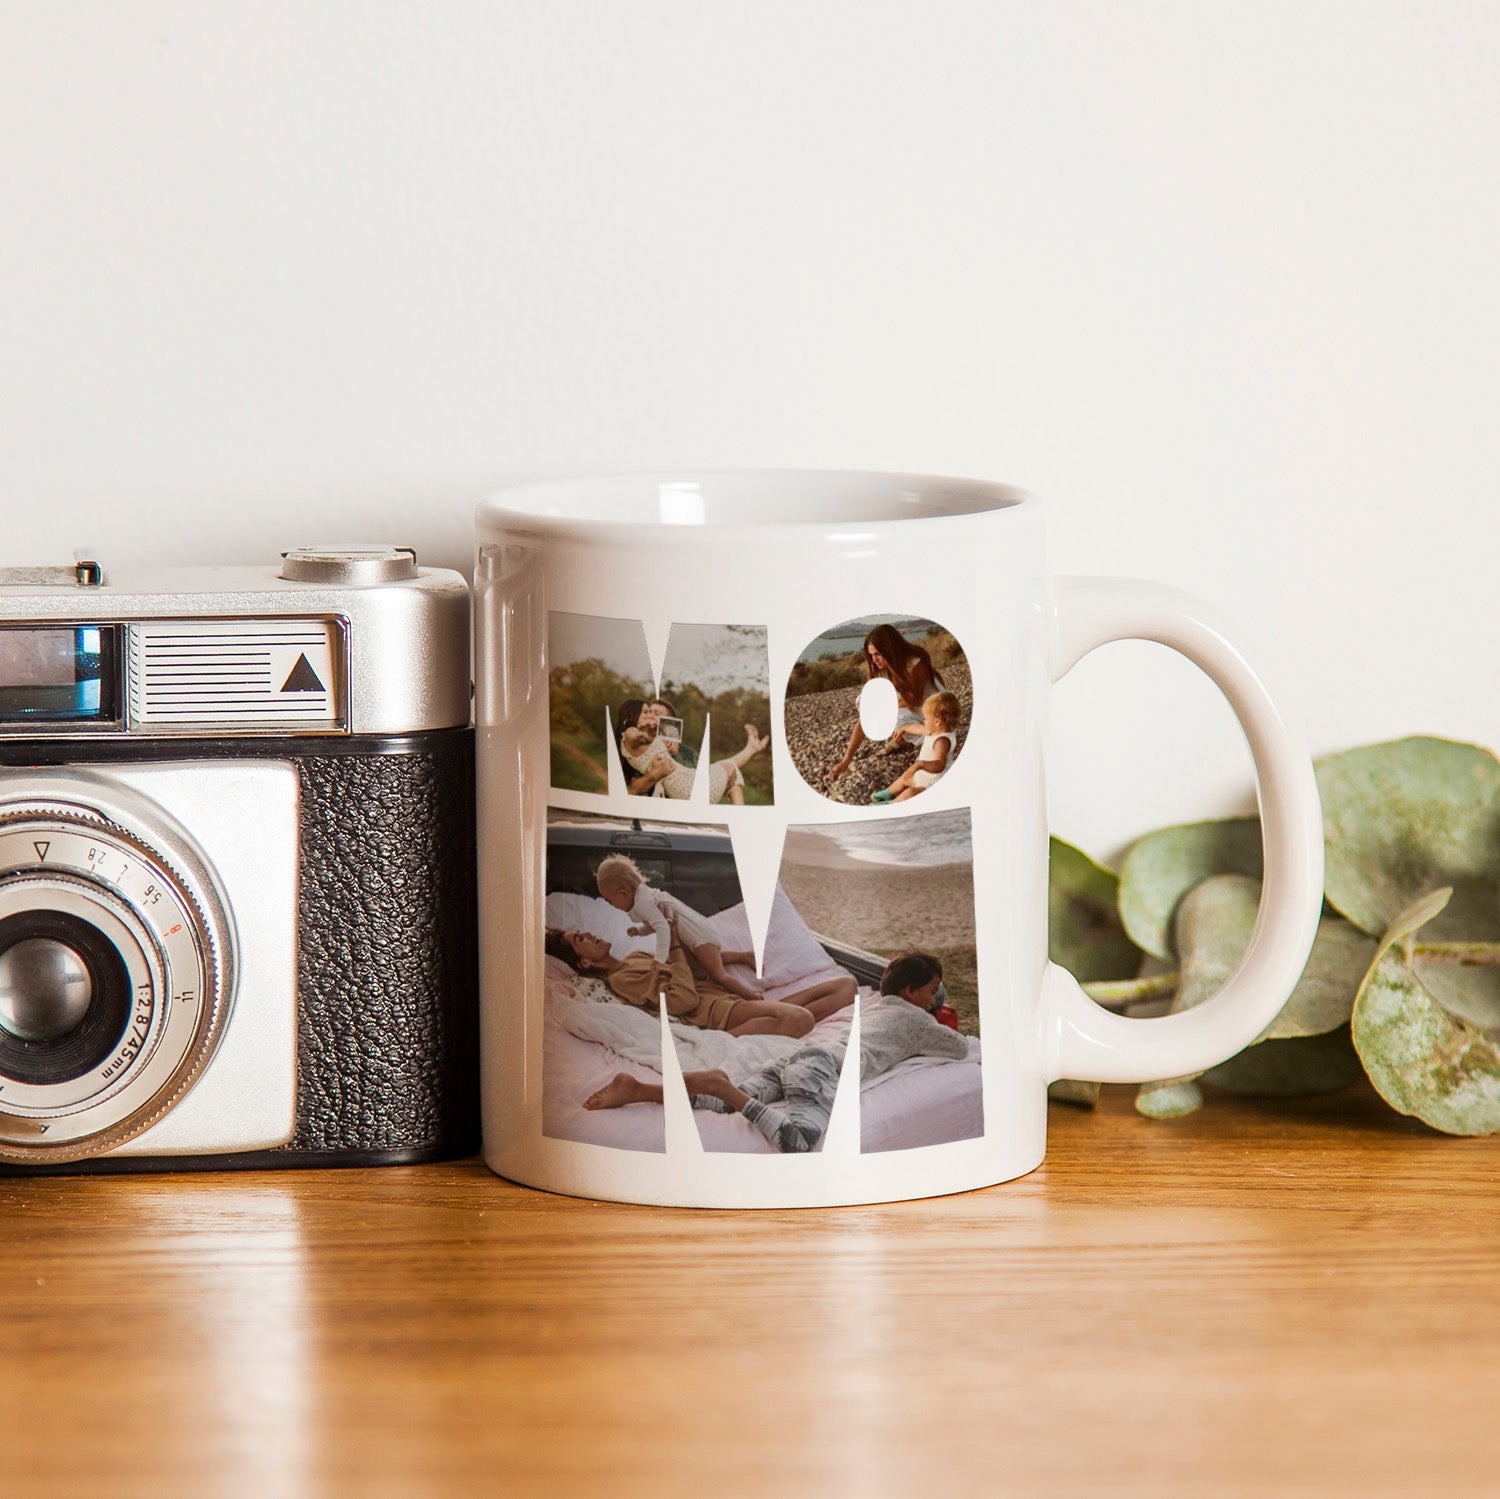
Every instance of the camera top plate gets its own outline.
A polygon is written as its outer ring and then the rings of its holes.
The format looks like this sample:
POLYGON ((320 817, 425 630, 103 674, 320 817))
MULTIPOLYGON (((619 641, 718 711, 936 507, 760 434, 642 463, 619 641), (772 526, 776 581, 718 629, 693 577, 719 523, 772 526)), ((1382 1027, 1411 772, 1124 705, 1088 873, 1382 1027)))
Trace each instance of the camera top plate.
POLYGON ((67 569, 0 569, 0 736, 6 739, 197 735, 394 735, 465 726, 470 722, 469 590, 462 576, 449 569, 421 568, 408 548, 344 545, 298 549, 267 566, 105 570, 93 561, 67 569))

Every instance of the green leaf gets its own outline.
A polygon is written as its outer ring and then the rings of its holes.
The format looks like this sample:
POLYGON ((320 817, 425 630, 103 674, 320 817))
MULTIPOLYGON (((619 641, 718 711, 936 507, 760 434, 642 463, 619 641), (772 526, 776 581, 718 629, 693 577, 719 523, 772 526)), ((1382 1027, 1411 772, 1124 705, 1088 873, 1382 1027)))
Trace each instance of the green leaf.
POLYGON ((1313 1096, 1339 1092, 1356 1081, 1361 1074, 1360 1060, 1353 1045, 1348 1024, 1326 1033, 1257 1043, 1202 1075, 1202 1081, 1236 1094, 1269 1097, 1313 1096))
POLYGON ((1180 1118, 1195 1112, 1202 1107, 1203 1097, 1197 1083, 1190 1079, 1178 1079, 1164 1082, 1143 1084, 1138 1091, 1135 1103, 1136 1110, 1146 1117, 1158 1119, 1180 1118))
MULTIPOLYGON (((1298 1096, 1339 1091, 1359 1076, 1359 1063, 1349 1039, 1348 1022, 1359 985, 1374 955, 1377 943, 1337 916, 1323 917, 1307 967, 1285 1006, 1255 1043, 1224 1063, 1197 1076, 1229 1091, 1268 1096, 1298 1096)), ((1197 1006, 1217 992, 1232 973, 1250 943, 1261 893, 1260 881, 1238 874, 1213 876, 1194 887, 1179 901, 1175 921, 1176 946, 1181 955, 1178 988, 1171 1007, 1174 1013, 1197 1006)), ((1150 1117, 1178 1117, 1199 1107, 1202 1094, 1191 1077, 1144 1085, 1137 1097, 1136 1108, 1150 1117)))
MULTIPOLYGON (((1418 900, 1441 886, 1453 888, 1446 908, 1426 926, 1429 941, 1500 942, 1500 761, 1481 747, 1432 738, 1413 738, 1351 750, 1319 760, 1317 772, 1325 819, 1328 902, 1367 933, 1380 937, 1418 900)), ((1500 967, 1422 962, 1416 964, 1427 992, 1452 1013, 1483 1027, 1500 1026, 1500 967)))
POLYGON ((1493 1037, 1446 1012, 1424 985, 1422 979, 1406 961, 1399 945, 1392 945, 1375 964, 1360 991, 1353 1014, 1352 1035, 1360 1059, 1378 1092, 1399 1112, 1416 1117, 1444 1133, 1467 1136, 1500 1133, 1500 1048, 1493 1037))
MULTIPOLYGON (((1251 941, 1262 889, 1257 879, 1232 874, 1215 876, 1194 887, 1179 903, 1175 923, 1176 948, 1180 954, 1179 986, 1172 1008, 1174 1012, 1195 1007, 1220 989, 1233 972, 1251 941)), ((1377 943, 1342 918, 1326 914, 1320 922, 1308 963, 1286 1004, 1258 1040, 1275 1040, 1321 1035, 1338 1030, 1348 1023, 1358 988, 1375 955, 1377 943)))
POLYGON ((1101 1086, 1098 1082, 1065 1079, 1055 1081, 1048 1086, 1047 1095, 1049 1100, 1087 1109, 1096 1108, 1101 1086))
POLYGON ((1500 761, 1480 747, 1432 738, 1412 738, 1347 751, 1322 758, 1315 766, 1325 817, 1327 898, 1343 914, 1371 935, 1380 937, 1417 899, 1443 885, 1455 887, 1450 917, 1475 904, 1494 932, 1472 932, 1473 937, 1500 935, 1500 901, 1497 897, 1497 854, 1500 850, 1500 761))
POLYGON ((1259 878, 1262 871, 1261 837, 1258 819, 1242 818, 1169 827, 1142 837, 1126 854, 1120 874, 1119 907, 1124 929, 1137 945, 1158 958, 1169 961, 1175 958, 1172 936, 1174 915, 1181 898, 1190 890, 1214 874, 1235 873, 1259 878))
POLYGON ((1118 908, 1118 878, 1074 847, 1053 837, 1049 846, 1049 958, 1069 970, 1081 982, 1134 977, 1139 968, 1142 954, 1122 929, 1118 908))
POLYGON ((1385 931, 1379 945, 1381 953, 1394 944, 1404 942, 1435 919, 1450 903, 1453 893, 1452 887, 1443 887, 1420 898, 1398 916, 1392 926, 1385 931))

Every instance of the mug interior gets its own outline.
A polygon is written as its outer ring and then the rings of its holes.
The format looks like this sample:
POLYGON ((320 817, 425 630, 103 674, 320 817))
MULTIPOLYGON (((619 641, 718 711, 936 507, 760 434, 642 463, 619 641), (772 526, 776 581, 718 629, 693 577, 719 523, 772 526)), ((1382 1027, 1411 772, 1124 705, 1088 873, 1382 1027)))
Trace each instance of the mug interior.
POLYGON ((870 524, 976 514, 1015 506, 1028 499, 1025 491, 989 481, 907 474, 784 470, 664 473, 554 481, 516 487, 494 496, 485 508, 534 519, 582 525, 702 526, 870 524))

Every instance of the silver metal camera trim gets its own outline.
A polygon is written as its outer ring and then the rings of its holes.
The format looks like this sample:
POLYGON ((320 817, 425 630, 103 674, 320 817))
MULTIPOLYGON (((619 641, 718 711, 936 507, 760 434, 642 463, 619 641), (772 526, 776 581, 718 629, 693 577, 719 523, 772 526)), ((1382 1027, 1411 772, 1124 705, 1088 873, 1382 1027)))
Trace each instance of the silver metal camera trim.
POLYGON ((227 948, 226 984, 216 1038, 182 1094, 163 1100, 167 1112, 135 1136, 107 1150, 110 1155, 203 1154, 268 1149, 288 1141, 295 1123, 297 987, 296 972, 299 785, 295 767, 282 761, 213 760, 11 772, 0 770, 0 802, 87 805, 153 846, 170 829, 166 841, 212 875, 213 900, 223 907, 227 948))
MULTIPOLYGON (((282 577, 277 564, 248 567, 165 567, 107 570, 103 584, 67 587, 51 577, 45 582, 17 581, 32 574, 21 570, 0 571, 0 622, 44 626, 93 625, 175 619, 327 620, 340 622, 344 643, 345 725, 337 731, 326 726, 261 729, 239 725, 150 728, 150 737, 212 733, 399 735, 470 724, 470 592, 465 578, 451 569, 414 568, 414 576, 362 584, 360 567, 350 565, 353 581, 312 583, 282 577)), ((90 739, 121 733, 120 727, 50 723, 0 729, 5 738, 90 739)))

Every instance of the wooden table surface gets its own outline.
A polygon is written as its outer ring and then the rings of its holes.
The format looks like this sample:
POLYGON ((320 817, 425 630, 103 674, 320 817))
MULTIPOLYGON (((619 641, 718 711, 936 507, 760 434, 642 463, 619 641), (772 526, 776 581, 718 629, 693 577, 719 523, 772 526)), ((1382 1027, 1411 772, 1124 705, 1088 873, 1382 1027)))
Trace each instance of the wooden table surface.
POLYGON ((622 1207, 543 1195, 493 1179, 479 1163, 350 1172, 1 1180, 4 1311, 0 1343, 0 1494, 586 1493, 591 1494, 1493 1494, 1500 1491, 1500 1142, 1443 1139, 1390 1113, 1370 1095, 1273 1108, 1214 1098, 1200 1116, 1168 1124, 1135 1117, 1128 1089, 1112 1089, 1094 1114, 1053 1105, 1047 1165, 1016 1184, 924 1203, 803 1212, 703 1213, 622 1207))

